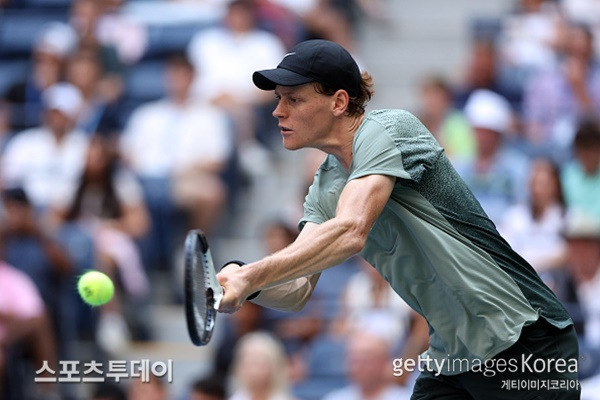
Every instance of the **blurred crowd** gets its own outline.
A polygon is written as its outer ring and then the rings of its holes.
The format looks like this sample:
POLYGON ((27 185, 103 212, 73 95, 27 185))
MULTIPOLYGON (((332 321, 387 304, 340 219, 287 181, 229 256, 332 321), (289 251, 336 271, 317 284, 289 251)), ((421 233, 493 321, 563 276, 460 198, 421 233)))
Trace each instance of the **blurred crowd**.
MULTIPOLYGON (((70 389, 50 384, 30 384, 45 359, 56 371, 59 360, 80 358, 78 343, 91 343, 96 359, 116 357, 133 341, 153 341, 152 305, 160 301, 181 305, 182 297, 176 284, 167 299, 157 299, 153 286, 165 274, 177 281, 182 239, 189 228, 202 228, 212 239, 235 234, 232 222, 250 186, 269 179, 279 146, 273 94, 257 90, 249 79, 254 70, 274 67, 295 42, 319 37, 339 42, 360 60, 357 38, 362 21, 392 22, 383 0, 210 0, 198 1, 45 0, 0 0, 0 244, 0 399, 78 398, 70 389), (77 277, 89 268, 106 272, 117 284, 115 300, 94 310, 82 304, 74 289, 77 277)), ((422 77, 416 114, 440 143, 505 239, 534 267, 568 309, 580 335, 582 358, 579 375, 586 383, 583 399, 600 399, 600 4, 593 0, 520 0, 507 3, 507 13, 474 28, 462 71, 437 70, 422 77)), ((312 300, 302 312, 291 314, 263 309, 248 302, 237 314, 222 317, 223 330, 209 371, 190 384, 185 399, 328 399, 409 399, 415 375, 392 370, 392 358, 415 359, 427 346, 427 325, 392 290, 370 265, 358 258, 323 273, 312 300)), ((167 383, 155 378, 152 384, 98 385, 89 395, 92 400, 168 398, 167 383)), ((295 221, 281 217, 276 204, 264 204, 275 213, 260 233, 266 255, 292 243, 298 233, 295 221)), ((307 188, 323 154, 306 151, 300 183, 307 188)), ((300 197, 291 214, 302 213, 300 197)))

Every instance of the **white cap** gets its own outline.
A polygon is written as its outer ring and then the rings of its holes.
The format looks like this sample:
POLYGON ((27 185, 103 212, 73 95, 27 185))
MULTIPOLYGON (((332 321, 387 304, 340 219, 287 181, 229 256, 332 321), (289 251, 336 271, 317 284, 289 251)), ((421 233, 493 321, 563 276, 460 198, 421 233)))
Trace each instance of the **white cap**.
POLYGON ((487 129, 505 134, 509 129, 512 121, 512 111, 509 102, 502 96, 492 91, 485 89, 477 89, 469 97, 465 106, 464 112, 471 126, 475 128, 482 128, 487 129))
POLYGON ((36 50, 56 55, 60 57, 64 57, 73 52, 77 44, 77 36, 73 28, 67 24, 60 22, 51 22, 46 24, 37 38, 35 45, 36 50))
POLYGON ((576 239, 581 238, 596 239, 600 240, 600 221, 592 215, 580 210, 570 210, 566 215, 563 235, 567 238, 576 239))
POLYGON ((53 85, 46 89, 42 94, 43 103, 45 108, 49 110, 58 110, 70 118, 75 120, 83 104, 83 98, 81 92, 74 86, 71 84, 62 82, 53 85))

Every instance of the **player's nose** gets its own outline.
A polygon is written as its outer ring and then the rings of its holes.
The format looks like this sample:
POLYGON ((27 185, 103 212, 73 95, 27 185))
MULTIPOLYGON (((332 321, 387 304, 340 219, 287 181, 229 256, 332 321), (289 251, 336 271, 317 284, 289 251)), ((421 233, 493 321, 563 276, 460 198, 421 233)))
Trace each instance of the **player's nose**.
POLYGON ((279 120, 285 117, 285 111, 281 101, 280 100, 277 104, 277 105, 273 111, 272 115, 279 120))

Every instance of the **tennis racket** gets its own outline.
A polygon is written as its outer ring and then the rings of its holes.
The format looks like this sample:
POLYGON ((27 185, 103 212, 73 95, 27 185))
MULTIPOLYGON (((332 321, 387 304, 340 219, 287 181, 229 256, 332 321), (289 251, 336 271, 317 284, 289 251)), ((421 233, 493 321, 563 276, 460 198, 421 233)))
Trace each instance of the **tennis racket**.
POLYGON ((185 240, 185 274, 184 278, 185 304, 185 309, 188 331, 192 342, 198 346, 206 345, 210 341, 216 320, 218 308, 224 292, 216 277, 216 272, 211 254, 205 234, 199 229, 189 230, 185 240))

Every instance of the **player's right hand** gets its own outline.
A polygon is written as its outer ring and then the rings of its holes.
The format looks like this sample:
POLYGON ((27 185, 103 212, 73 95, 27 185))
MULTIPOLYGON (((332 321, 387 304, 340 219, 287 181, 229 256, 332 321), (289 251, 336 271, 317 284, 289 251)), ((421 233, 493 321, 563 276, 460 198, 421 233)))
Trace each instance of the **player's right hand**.
POLYGON ((218 312, 229 313, 233 313, 240 309, 246 299, 251 293, 249 286, 243 275, 244 275, 242 270, 237 262, 231 262, 223 267, 217 275, 217 279, 219 283, 224 289, 224 295, 220 303, 218 312))

